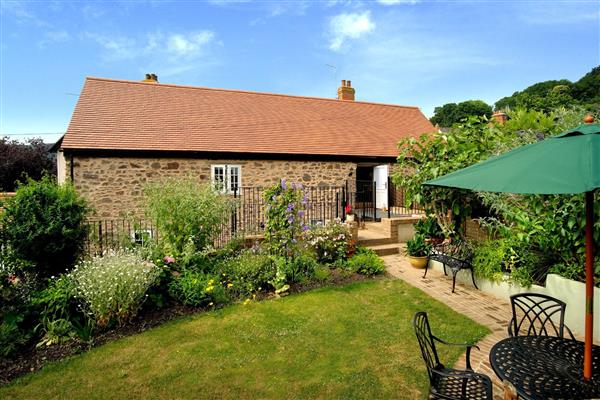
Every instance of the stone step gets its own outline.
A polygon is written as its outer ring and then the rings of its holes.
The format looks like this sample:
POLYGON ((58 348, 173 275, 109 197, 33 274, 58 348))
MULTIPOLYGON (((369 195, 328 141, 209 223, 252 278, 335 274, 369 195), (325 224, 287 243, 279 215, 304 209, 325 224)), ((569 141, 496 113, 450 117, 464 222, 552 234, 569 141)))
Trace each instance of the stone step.
POLYGON ((367 247, 374 251, 377 255, 382 256, 397 254, 399 254, 400 247, 397 243, 393 243, 391 244, 387 244, 372 246, 367 247))
POLYGON ((358 245, 366 247, 376 246, 383 245, 399 243, 397 241, 392 238, 388 237, 382 237, 378 238, 359 238, 358 241, 358 245))

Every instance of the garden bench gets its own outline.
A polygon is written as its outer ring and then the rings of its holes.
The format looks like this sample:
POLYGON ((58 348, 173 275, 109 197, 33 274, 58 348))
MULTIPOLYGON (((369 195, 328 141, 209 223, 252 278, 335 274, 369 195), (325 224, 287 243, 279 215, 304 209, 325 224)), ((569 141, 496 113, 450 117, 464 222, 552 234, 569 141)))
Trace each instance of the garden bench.
MULTIPOLYGON (((453 280, 452 293, 454 293, 457 273, 462 270, 470 270, 473 284, 477 290, 478 288, 474 279, 473 266, 472 268, 473 251, 472 247, 466 242, 461 240, 455 240, 451 242, 444 242, 440 244, 433 245, 428 256, 428 261, 433 260, 442 263, 444 270, 444 274, 447 275, 446 267, 449 267, 452 273, 453 280)), ((422 278, 425 278, 429 267, 429 261, 425 268, 425 272, 422 278)))

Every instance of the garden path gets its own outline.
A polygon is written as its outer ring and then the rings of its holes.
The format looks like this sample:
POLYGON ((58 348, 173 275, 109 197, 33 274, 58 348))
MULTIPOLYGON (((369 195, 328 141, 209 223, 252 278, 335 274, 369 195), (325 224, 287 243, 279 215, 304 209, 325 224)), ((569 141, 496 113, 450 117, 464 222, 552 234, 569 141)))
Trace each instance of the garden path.
MULTIPOLYGON (((489 351, 494 344, 507 336, 507 328, 511 315, 509 302, 494 297, 470 287, 457 283, 455 293, 451 293, 452 285, 452 278, 444 276, 441 272, 429 269, 426 279, 422 278, 423 270, 418 270, 412 267, 404 256, 396 254, 382 257, 386 264, 388 273, 394 277, 404 280, 411 285, 420 289, 437 300, 447 305, 456 311, 489 328, 492 332, 477 344, 481 351, 474 349, 471 355, 472 368, 476 371, 487 375, 492 379, 494 386, 494 399, 502 399, 503 393, 502 384, 491 368, 489 361, 489 351)), ((465 369, 465 354, 458 361, 455 368, 465 369)))

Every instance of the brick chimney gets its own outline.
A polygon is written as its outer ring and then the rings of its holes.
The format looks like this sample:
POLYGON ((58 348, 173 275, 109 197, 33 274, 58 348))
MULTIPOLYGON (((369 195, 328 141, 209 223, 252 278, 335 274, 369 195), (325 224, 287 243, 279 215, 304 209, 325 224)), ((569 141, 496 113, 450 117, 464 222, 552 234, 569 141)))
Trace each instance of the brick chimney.
POLYGON ((498 124, 503 125, 508 121, 508 116, 506 113, 502 112, 497 112, 493 114, 492 117, 498 124))
POLYGON ((145 79, 142 80, 142 82, 151 83, 158 83, 158 80, 157 75, 152 73, 153 74, 145 74, 145 79))
POLYGON ((338 100, 354 101, 355 99, 355 89, 351 87, 351 81, 349 80, 341 80, 341 85, 338 89, 338 100))

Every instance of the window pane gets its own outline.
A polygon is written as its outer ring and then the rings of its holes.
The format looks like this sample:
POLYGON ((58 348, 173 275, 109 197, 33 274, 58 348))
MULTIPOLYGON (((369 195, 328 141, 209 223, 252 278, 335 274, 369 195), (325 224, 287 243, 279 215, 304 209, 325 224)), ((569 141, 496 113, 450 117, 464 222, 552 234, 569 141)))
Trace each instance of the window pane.
POLYGON ((230 168, 229 166, 229 180, 230 190, 233 191, 237 189, 240 185, 239 178, 239 167, 235 166, 231 166, 230 168))

